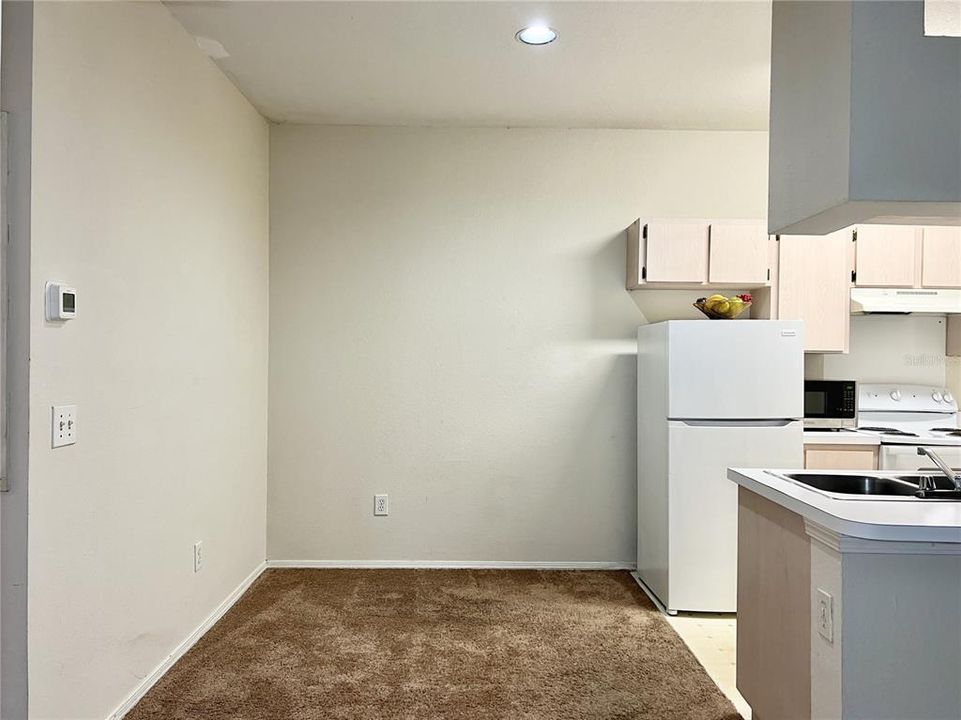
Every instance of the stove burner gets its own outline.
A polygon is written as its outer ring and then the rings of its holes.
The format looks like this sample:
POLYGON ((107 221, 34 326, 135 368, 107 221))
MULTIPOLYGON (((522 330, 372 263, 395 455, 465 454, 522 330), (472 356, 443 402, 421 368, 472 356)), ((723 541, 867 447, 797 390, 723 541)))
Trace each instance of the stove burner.
POLYGON ((943 433, 950 436, 961 437, 961 428, 932 428, 931 432, 943 433))
POLYGON ((858 430, 873 432, 877 432, 886 435, 906 437, 918 437, 917 433, 912 433, 906 431, 883 427, 862 427, 858 430))

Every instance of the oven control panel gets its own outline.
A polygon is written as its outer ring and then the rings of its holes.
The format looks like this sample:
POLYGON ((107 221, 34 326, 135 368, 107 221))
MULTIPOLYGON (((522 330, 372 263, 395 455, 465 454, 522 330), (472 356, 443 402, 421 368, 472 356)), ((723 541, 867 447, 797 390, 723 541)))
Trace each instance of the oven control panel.
POLYGON ((958 411, 958 403, 948 388, 922 385, 877 384, 860 384, 858 395, 858 409, 859 413, 870 412, 924 412, 953 413, 958 411))

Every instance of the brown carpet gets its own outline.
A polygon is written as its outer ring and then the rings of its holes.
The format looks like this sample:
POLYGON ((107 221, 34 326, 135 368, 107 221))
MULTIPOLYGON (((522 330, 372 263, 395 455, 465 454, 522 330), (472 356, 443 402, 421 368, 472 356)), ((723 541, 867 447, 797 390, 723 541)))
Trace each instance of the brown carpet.
POLYGON ((271 570, 266 572, 223 619, 171 669, 127 716, 127 720, 220 720, 224 719, 275 720, 480 718, 484 719, 733 720, 740 716, 626 572, 416 570, 271 570))

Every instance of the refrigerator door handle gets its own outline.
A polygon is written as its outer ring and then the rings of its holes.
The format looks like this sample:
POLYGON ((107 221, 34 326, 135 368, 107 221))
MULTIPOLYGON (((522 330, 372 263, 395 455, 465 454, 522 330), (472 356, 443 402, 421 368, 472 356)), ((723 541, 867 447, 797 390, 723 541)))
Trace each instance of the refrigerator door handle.
POLYGON ((677 420, 671 419, 670 422, 677 422, 688 426, 697 427, 784 427, 792 424, 802 422, 798 419, 786 418, 780 419, 755 419, 733 420, 705 420, 687 419, 677 420))

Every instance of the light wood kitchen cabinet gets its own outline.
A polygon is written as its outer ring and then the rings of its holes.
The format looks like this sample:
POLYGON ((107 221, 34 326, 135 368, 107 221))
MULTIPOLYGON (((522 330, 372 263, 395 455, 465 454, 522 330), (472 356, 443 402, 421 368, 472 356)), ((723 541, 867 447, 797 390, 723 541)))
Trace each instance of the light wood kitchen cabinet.
POLYGON ((878 470, 879 448, 873 445, 822 444, 804 444, 804 469, 847 470, 878 470))
POLYGON ((922 232, 922 269, 921 286, 929 288, 961 288, 961 227, 923 227, 922 232))
POLYGON ((628 290, 663 287, 698 289, 711 287, 752 289, 769 285, 771 244, 763 221, 735 220, 715 222, 692 220, 664 220, 650 221, 638 220, 628 228, 627 239, 628 270, 627 285, 628 290))
POLYGON ((921 234, 919 228, 908 226, 884 225, 866 225, 857 227, 856 236, 856 285, 860 287, 896 287, 911 288, 918 284, 918 266, 921 249, 921 234))
POLYGON ((646 270, 646 278, 648 282, 693 283, 703 283, 708 279, 709 223, 660 221, 647 223, 645 228, 646 270))
POLYGON ((853 262, 852 231, 843 230, 823 236, 784 235, 779 238, 777 291, 772 316, 784 320, 802 320, 805 324, 805 351, 818 353, 847 352, 849 344, 851 274, 853 262))
POLYGON ((738 223, 729 223, 720 222, 711 224, 709 239, 709 282, 723 284, 746 283, 752 285, 761 285, 767 283, 770 279, 769 246, 770 239, 764 222, 738 223))

